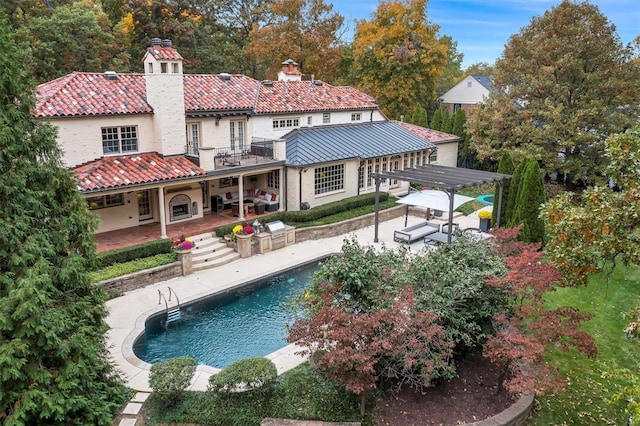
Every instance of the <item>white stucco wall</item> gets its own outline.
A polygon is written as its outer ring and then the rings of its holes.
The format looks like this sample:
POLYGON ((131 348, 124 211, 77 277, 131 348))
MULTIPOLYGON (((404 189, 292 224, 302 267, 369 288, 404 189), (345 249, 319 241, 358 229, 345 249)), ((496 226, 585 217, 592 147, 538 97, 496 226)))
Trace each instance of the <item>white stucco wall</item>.
POLYGON ((63 161, 65 166, 72 167, 97 159, 104 156, 102 146, 102 136, 101 129, 106 127, 137 126, 138 138, 138 152, 146 152, 157 151, 161 148, 155 143, 153 136, 153 117, 149 115, 122 115, 122 116, 82 118, 52 119, 51 123, 58 128, 58 141, 63 151, 63 161))
POLYGON ((183 80, 182 74, 145 74, 146 87, 147 93, 147 100, 154 110, 154 139, 157 140, 160 146, 160 151, 165 155, 176 155, 183 154, 186 143, 183 80))
POLYGON ((139 225, 137 192, 135 190, 130 193, 124 193, 124 205, 117 206, 100 209, 91 210, 92 213, 98 216, 100 221, 97 233, 105 232, 139 225))
MULTIPOLYGON (((328 163, 303 168, 303 172, 300 175, 302 199, 299 200, 297 186, 293 183, 288 184, 290 189, 292 186, 295 193, 288 193, 292 198, 288 205, 288 210, 299 210, 300 202, 308 202, 311 207, 315 207, 350 197, 358 195, 358 174, 359 160, 352 161, 328 163), (315 194, 315 175, 314 171, 316 167, 325 167, 337 164, 344 164, 344 189, 322 194, 315 194)), ((288 178, 298 180, 297 168, 296 171, 288 178)))
MULTIPOLYGON (((299 127, 314 127, 323 125, 323 112, 314 112, 312 113, 280 114, 262 115, 256 115, 251 118, 252 136, 268 139, 278 139, 298 127, 273 129, 273 120, 278 119, 286 119, 299 118, 299 127), (308 124, 308 117, 311 117, 311 125, 308 124)), ((361 123, 371 121, 381 121, 385 119, 383 115, 377 110, 373 111, 367 110, 365 111, 353 110, 347 111, 330 112, 330 123, 327 125, 353 123, 361 123), (351 121, 351 117, 352 113, 361 113, 361 121, 351 121)))
POLYGON ((437 146, 437 161, 431 163, 433 164, 442 166, 453 167, 457 167, 458 142, 453 142, 449 143, 439 143, 437 146))

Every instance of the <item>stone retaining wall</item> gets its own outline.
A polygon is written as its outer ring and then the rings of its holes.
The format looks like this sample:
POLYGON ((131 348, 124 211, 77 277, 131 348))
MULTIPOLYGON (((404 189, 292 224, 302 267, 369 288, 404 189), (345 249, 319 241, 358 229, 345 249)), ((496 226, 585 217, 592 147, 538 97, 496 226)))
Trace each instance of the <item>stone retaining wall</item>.
POLYGON ((521 426, 525 424, 533 408, 534 400, 534 394, 528 394, 519 398, 519 400, 507 409, 491 418, 465 425, 463 426, 521 426))
POLYGON ((141 288, 162 281, 177 277, 182 276, 182 263, 178 261, 170 264, 164 265, 149 269, 129 274, 96 283, 96 285, 103 287, 104 291, 109 291, 121 293, 141 288))
MULTIPOLYGON (((305 228, 296 228, 296 242, 300 242, 338 236, 339 235, 348 233, 365 227, 374 225, 375 221, 375 213, 371 213, 366 215, 336 223, 320 226, 305 228)), ((405 206, 399 206, 388 209, 379 212, 379 222, 387 221, 404 215, 406 211, 405 206)))

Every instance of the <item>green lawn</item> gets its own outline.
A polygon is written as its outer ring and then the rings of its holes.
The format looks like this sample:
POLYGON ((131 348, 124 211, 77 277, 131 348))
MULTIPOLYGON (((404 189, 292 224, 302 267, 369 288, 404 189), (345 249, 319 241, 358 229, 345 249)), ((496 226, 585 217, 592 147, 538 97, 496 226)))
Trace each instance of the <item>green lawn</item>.
POLYGON ((594 360, 572 352, 555 351, 551 355, 551 364, 559 368, 566 378, 567 388, 565 392, 539 399, 539 405, 531 423, 535 425, 624 425, 627 415, 625 399, 631 396, 624 388, 630 386, 631 382, 640 375, 640 342, 629 340, 623 331, 628 322, 627 314, 640 302, 640 268, 630 268, 618 267, 607 282, 605 275, 598 275, 592 278, 588 286, 576 288, 561 289, 548 297, 551 307, 564 306, 573 306, 583 311, 592 313, 593 317, 584 327, 595 338, 598 349, 598 355, 594 360))

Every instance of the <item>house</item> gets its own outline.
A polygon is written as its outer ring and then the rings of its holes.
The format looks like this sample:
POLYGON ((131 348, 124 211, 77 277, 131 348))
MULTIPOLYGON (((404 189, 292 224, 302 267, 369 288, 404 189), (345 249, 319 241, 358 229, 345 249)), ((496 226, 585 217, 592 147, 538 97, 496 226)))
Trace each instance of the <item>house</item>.
POLYGON ((464 110, 467 115, 478 105, 484 102, 484 99, 493 91, 491 77, 486 75, 472 75, 468 76, 440 97, 442 110, 448 110, 449 114, 453 114, 459 109, 464 110))
MULTIPOLYGON (((392 170, 432 162, 445 145, 457 148, 457 137, 437 132, 420 135, 420 129, 387 120, 373 98, 352 87, 334 86, 315 79, 304 81, 295 61, 285 61, 278 81, 260 81, 238 74, 191 75, 183 73, 183 58, 168 40, 155 39, 143 58, 144 72, 135 74, 76 72, 38 86, 35 117, 47 120, 57 127, 64 163, 78 176, 78 188, 85 195, 89 208, 101 218, 98 233, 160 222, 161 237, 166 237, 166 225, 202 218, 205 212, 219 213, 225 209, 234 209, 241 221, 244 217, 244 205, 260 203, 267 211, 293 210, 320 205, 354 195, 375 190, 370 174, 376 171, 392 170)), ((386 182, 381 189, 386 191, 409 183, 386 182)), ((437 163, 455 166, 455 160, 448 164, 448 156, 437 156, 437 163)))

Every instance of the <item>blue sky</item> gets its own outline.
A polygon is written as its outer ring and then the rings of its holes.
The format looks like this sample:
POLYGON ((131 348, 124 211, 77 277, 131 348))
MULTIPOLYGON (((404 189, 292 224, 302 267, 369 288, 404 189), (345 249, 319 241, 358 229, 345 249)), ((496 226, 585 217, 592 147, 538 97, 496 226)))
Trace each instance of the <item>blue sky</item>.
MULTIPOLYGON (((560 0, 428 0, 427 15, 430 21, 440 26, 439 35, 450 35, 457 43, 457 51, 464 54, 463 68, 478 62, 492 63, 501 56, 504 46, 511 35, 519 33, 522 27, 526 27, 534 16, 542 16, 545 11, 560 3, 560 0)), ((631 42, 640 32, 640 0, 593 0, 589 3, 596 5, 605 16, 616 26, 616 30, 623 43, 631 42)), ((324 0, 327 4, 332 3, 335 10, 345 17, 345 24, 349 25, 349 33, 351 37, 355 26, 353 20, 370 19, 378 4, 378 0, 324 0)))

